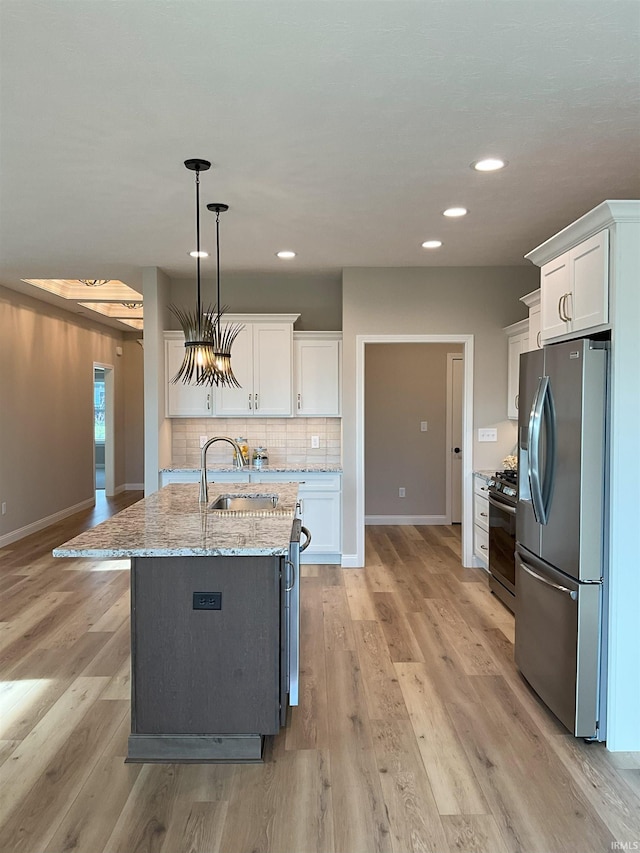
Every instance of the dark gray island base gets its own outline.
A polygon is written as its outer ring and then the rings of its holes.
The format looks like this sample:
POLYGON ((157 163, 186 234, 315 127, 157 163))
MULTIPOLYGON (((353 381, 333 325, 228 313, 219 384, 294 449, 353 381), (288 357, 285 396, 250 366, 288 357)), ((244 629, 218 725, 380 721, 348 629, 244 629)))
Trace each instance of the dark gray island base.
MULTIPOLYGON (((264 736, 277 734, 286 720, 288 701, 297 704, 297 651, 298 577, 300 521, 295 518, 298 483, 271 484, 268 491, 277 493, 277 506, 272 510, 211 512, 211 505, 199 506, 197 484, 171 484, 54 550, 54 556, 106 559, 131 558, 131 729, 127 762, 261 762, 264 736)), ((261 484, 224 484, 224 493, 257 497, 266 489, 261 484)), ((219 497, 210 484, 210 500, 219 497)))
POLYGON ((279 732, 282 702, 286 705, 286 695, 281 697, 280 625, 281 577, 281 557, 168 557, 132 559, 131 590, 132 662, 132 724, 127 761, 261 761, 263 736, 279 732), (220 605, 220 609, 194 609, 194 593, 217 594, 208 600, 220 605))

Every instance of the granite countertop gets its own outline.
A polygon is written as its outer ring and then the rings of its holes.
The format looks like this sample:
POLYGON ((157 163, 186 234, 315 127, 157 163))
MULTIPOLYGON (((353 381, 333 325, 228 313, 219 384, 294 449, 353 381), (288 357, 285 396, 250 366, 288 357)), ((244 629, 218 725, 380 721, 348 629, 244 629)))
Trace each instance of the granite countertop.
MULTIPOLYGON (((301 472, 312 473, 342 473, 342 466, 334 464, 322 463, 286 463, 277 465, 273 464, 259 466, 245 465, 243 469, 237 469, 233 463, 213 463, 207 465, 207 473, 211 474, 220 473, 297 473, 301 472)), ((200 472, 200 467, 176 466, 160 469, 160 473, 167 473, 174 472, 185 473, 200 472)))
POLYGON ((215 512, 204 510, 198 502, 199 484, 170 484, 53 550, 53 557, 87 557, 105 559, 134 557, 183 556, 250 556, 287 554, 298 493, 298 483, 251 484, 239 483, 210 484, 209 505, 221 494, 278 494, 278 508, 269 511, 215 512))
POLYGON ((495 474, 495 470, 488 470, 478 469, 473 471, 474 476, 477 476, 487 481, 495 474))

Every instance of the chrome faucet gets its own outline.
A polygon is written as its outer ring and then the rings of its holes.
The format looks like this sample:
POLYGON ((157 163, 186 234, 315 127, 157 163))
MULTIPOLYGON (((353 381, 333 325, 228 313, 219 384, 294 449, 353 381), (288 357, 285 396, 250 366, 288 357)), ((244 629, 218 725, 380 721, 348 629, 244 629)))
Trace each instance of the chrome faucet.
POLYGON ((201 471, 199 497, 199 503, 208 503, 208 487, 206 475, 206 455, 209 447, 214 443, 218 441, 225 441, 232 445, 236 452, 236 469, 241 470, 244 466, 244 460, 241 448, 236 441, 229 437, 223 436, 215 436, 207 441, 203 446, 201 450, 201 471))

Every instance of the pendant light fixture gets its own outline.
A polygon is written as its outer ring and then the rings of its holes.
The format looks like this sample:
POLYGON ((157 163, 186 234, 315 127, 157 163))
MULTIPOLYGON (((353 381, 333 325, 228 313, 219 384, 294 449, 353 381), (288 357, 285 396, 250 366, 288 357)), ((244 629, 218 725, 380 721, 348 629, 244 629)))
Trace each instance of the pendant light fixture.
POLYGON ((89 287, 99 287, 106 284, 111 280, 77 280, 81 283, 89 287))
MULTIPOLYGON (((209 161, 196 158, 183 163, 189 170, 196 173, 196 311, 188 311, 171 304, 168 309, 176 316, 184 334, 184 358, 178 371, 171 381, 175 383, 180 381, 187 385, 231 385, 240 386, 231 369, 231 345, 242 326, 221 330, 220 319, 223 310, 208 308, 203 310, 200 289, 200 259, 202 255, 200 248, 200 172, 205 172, 212 167, 209 161)), ((218 262, 218 306, 220 288, 218 262)))
POLYGON ((222 325, 221 318, 226 309, 221 302, 220 273, 220 241, 219 237, 220 225, 220 214, 228 210, 229 205, 221 203, 211 203, 207 205, 207 209, 216 214, 216 306, 215 317, 211 318, 214 352, 214 375, 203 380, 208 384, 214 384, 225 387, 241 387, 233 372, 231 365, 231 347, 237 336, 244 327, 242 324, 233 323, 222 325))

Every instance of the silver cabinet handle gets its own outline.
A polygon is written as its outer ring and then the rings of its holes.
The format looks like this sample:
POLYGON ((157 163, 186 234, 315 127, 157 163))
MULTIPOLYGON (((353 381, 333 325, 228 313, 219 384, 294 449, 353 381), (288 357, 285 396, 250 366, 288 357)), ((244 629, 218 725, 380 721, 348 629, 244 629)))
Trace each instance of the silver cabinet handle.
POLYGON ((514 400, 516 411, 519 407, 519 394, 516 394, 514 400))
POLYGON ((285 565, 289 565, 291 567, 291 571, 292 581, 290 586, 285 587, 285 592, 290 592, 294 588, 296 579, 295 564, 290 560, 285 558, 285 565))
POLYGON ((483 550, 488 551, 488 547, 484 545, 480 545, 480 548, 483 550))
POLYGON ((480 487, 480 490, 483 491, 488 491, 488 487, 486 486, 482 487, 480 487))
POLYGON ((254 395, 254 409, 257 411, 259 407, 258 402, 258 395, 256 392, 254 395))
POLYGON ((537 348, 542 348, 541 337, 541 331, 538 331, 537 333, 536 340, 537 348))
POLYGON ((206 401, 207 399, 207 411, 211 411, 211 395, 209 392, 207 395, 206 401))
POLYGON ((297 409, 300 410, 301 408, 301 395, 299 392, 297 395, 297 409))
POLYGON ((556 590, 569 595, 573 600, 577 600, 577 592, 550 581, 528 568, 521 560, 520 562, 521 568, 528 574, 537 580, 548 586, 549 586, 556 590))
POLYGON ((249 410, 253 409, 252 408, 252 395, 250 392, 249 397, 249 403, 248 401, 249 410))
POLYGON ((559 298, 558 302, 558 306, 557 311, 558 309, 559 318, 564 321, 565 321, 565 317, 563 316, 562 309, 562 305, 564 298, 565 294, 564 294, 559 298))
POLYGON ((480 516, 483 517, 488 517, 488 514, 484 512, 480 512, 480 516))
POLYGON ((566 321, 571 321, 572 317, 569 313, 569 306, 572 296, 573 295, 569 292, 565 294, 565 301, 563 306, 565 314, 566 321))

